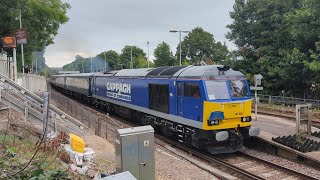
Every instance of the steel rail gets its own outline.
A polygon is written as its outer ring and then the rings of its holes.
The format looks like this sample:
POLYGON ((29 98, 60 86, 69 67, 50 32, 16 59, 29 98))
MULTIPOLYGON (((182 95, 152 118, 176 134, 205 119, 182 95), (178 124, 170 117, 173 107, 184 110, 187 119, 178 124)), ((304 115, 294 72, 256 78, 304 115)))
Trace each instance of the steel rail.
MULTIPOLYGON (((155 136, 156 138, 165 142, 186 152, 207 162, 211 163, 215 163, 221 165, 230 169, 250 179, 258 179, 256 180, 266 179, 248 171, 241 169, 240 168, 236 166, 226 162, 216 157, 214 157, 210 154, 205 152, 201 152, 187 147, 184 145, 174 141, 170 140, 169 139, 157 134, 155 134, 155 136)), ((161 142, 157 141, 156 143, 161 145, 161 142)))
POLYGON ((238 154, 245 157, 253 159, 256 161, 257 161, 270 165, 268 166, 272 166, 282 170, 291 174, 293 174, 300 177, 300 178, 313 180, 317 180, 318 178, 313 177, 306 174, 302 172, 296 171, 283 166, 277 164, 260 158, 253 156, 250 155, 242 152, 238 152, 237 154, 238 154))

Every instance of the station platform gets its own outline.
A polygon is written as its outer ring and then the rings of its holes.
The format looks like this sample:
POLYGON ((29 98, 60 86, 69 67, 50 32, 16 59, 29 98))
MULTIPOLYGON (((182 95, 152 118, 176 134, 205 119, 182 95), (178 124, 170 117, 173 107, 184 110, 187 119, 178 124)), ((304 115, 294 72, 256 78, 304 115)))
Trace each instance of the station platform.
MULTIPOLYGON (((297 151, 274 141, 271 139, 276 137, 283 136, 294 135, 296 132, 296 122, 291 120, 270 116, 258 114, 258 116, 257 120, 253 120, 252 122, 252 126, 260 128, 260 133, 257 137, 258 139, 266 142, 278 148, 280 152, 285 153, 283 152, 288 152, 293 154, 294 155, 302 157, 315 163, 319 163, 320 165, 320 151, 316 151, 304 153, 297 151)), ((310 135, 310 139, 320 142, 320 138, 315 137, 310 135)), ((312 128, 312 132, 319 131, 320 131, 320 129, 313 127, 312 128)))

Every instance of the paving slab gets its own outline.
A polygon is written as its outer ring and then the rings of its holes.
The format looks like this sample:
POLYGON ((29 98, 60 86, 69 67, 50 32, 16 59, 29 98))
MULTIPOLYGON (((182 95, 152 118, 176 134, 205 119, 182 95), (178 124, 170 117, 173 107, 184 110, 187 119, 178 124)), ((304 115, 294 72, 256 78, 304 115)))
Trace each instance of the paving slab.
MULTIPOLYGON (((295 134, 296 130, 296 122, 294 121, 282 118, 258 114, 258 119, 252 121, 252 126, 260 128, 261 132, 258 136, 258 138, 267 142, 280 148, 296 154, 300 156, 314 161, 320 163, 320 151, 317 151, 305 153, 300 152, 285 146, 271 140, 274 137, 291 135, 295 134)), ((316 131, 320 131, 320 129, 313 127, 312 128, 312 132, 316 131)), ((311 137, 311 138, 320 142, 320 138, 315 137, 311 137)))

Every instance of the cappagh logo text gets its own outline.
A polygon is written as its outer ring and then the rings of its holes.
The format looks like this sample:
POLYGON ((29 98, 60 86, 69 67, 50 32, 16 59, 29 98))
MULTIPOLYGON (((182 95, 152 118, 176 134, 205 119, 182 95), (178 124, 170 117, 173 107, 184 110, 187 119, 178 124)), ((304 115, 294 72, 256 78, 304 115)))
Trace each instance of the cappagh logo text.
POLYGON ((107 92, 107 97, 109 97, 125 101, 131 101, 131 95, 130 97, 131 91, 131 86, 130 84, 120 83, 115 83, 109 82, 106 84, 107 92))
POLYGON ((131 94, 131 86, 130 84, 118 83, 114 83, 108 82, 106 86, 108 91, 112 91, 118 93, 120 93, 131 94))

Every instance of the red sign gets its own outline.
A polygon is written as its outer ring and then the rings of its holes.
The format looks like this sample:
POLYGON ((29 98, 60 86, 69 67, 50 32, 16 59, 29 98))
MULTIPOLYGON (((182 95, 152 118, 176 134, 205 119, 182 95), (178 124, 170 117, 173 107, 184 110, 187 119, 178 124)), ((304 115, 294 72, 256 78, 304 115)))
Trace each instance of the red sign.
POLYGON ((3 48, 15 48, 16 46, 16 41, 15 37, 2 37, 2 42, 3 48))
POLYGON ((16 37, 18 45, 19 44, 26 44, 27 42, 26 33, 26 29, 18 29, 16 32, 16 37))

